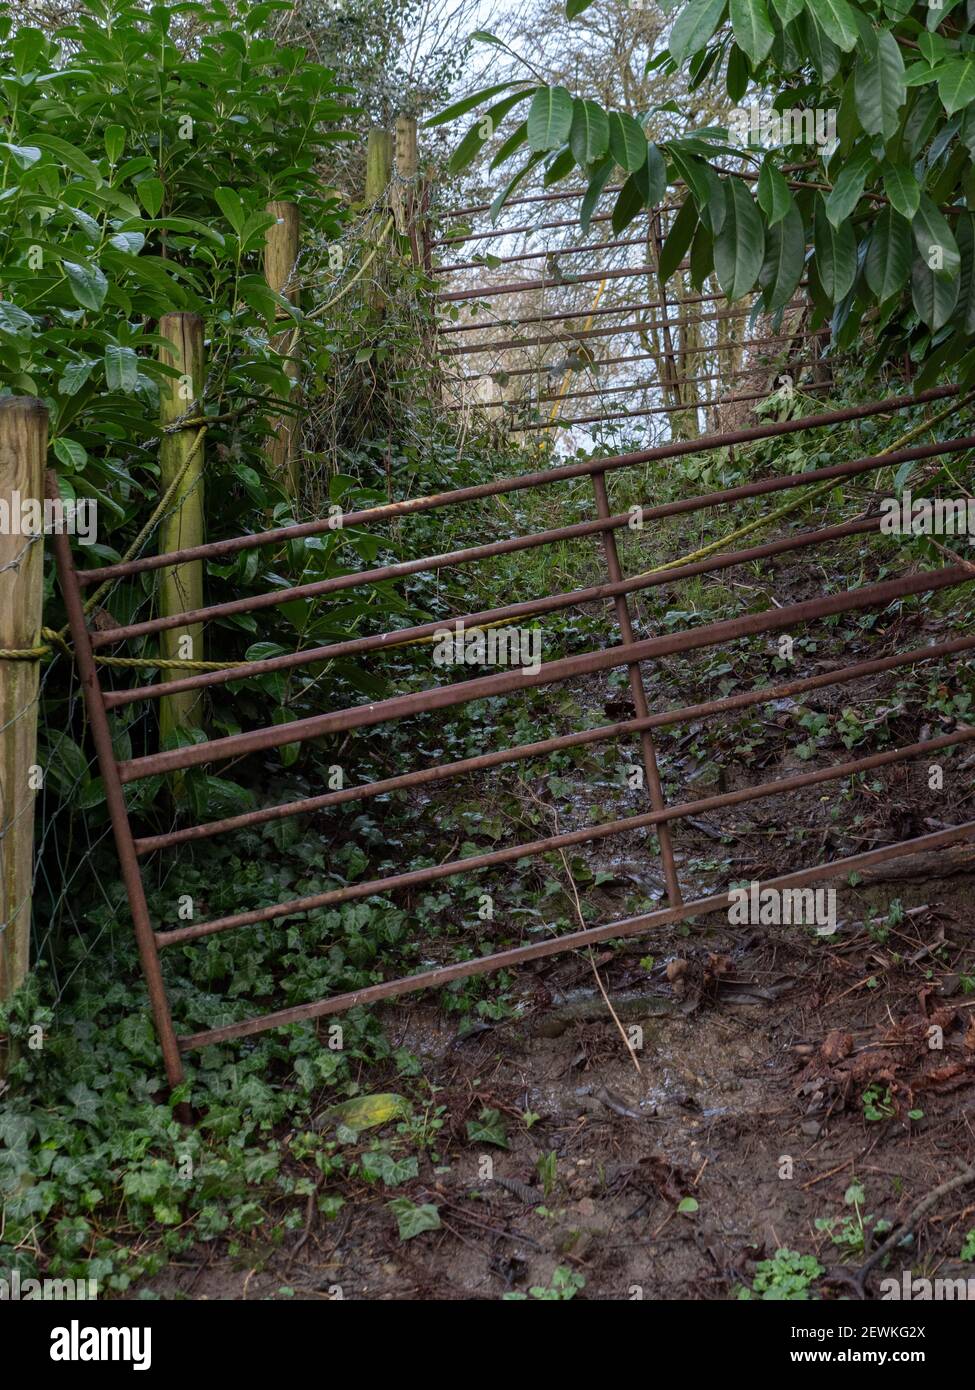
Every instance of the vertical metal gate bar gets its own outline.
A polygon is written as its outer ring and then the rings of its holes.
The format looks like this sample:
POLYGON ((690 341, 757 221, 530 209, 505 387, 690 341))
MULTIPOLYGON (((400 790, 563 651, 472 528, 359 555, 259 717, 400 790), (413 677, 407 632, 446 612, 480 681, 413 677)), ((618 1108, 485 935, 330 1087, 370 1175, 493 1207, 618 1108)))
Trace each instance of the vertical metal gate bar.
MULTIPOLYGON (((656 811, 666 809, 657 763, 655 746, 649 730, 643 730, 639 736, 651 807, 656 811)), ((666 824, 660 824, 657 829, 662 865, 670 903, 674 906, 681 904, 683 900, 677 876, 670 830, 666 824)), ((631 693, 638 718, 648 717, 649 710, 641 668, 637 662, 627 667, 631 693)), ((615 583, 622 581, 622 570, 614 531, 603 531, 602 542, 610 582, 615 583)), ((631 645, 635 640, 627 595, 620 594, 613 598, 622 644, 631 645)), ((599 518, 604 519, 611 515, 605 477, 601 471, 591 474, 599 518)))
MULTIPOLYGON (((175 1087, 184 1079, 183 1065, 173 1024, 127 809, 85 616, 80 586, 77 580, 67 531, 62 528, 53 535, 53 545, 59 578, 75 652, 75 657, 103 783, 123 879, 128 896, 141 963, 148 989, 156 1030, 160 1041, 168 1082, 175 1087)), ((50 470, 47 475, 47 492, 52 501, 60 497, 56 477, 50 470)))

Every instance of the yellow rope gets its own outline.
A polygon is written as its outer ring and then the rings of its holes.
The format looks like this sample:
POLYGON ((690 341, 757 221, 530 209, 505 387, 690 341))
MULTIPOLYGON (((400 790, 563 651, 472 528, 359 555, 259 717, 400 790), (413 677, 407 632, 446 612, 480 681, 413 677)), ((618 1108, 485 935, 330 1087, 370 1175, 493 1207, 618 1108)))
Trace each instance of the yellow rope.
MULTIPOLYGON (((809 489, 788 503, 723 536, 710 544, 667 563, 644 572, 633 577, 645 577, 679 567, 703 559, 735 542, 804 507, 843 482, 843 478, 835 478, 809 489)), ((879 457, 896 451, 947 418, 975 398, 975 391, 957 400, 930 420, 922 421, 881 451, 879 457)))
MULTIPOLYGON (((800 496, 709 544, 665 564, 633 576, 638 578, 664 572, 704 558, 796 511, 823 495, 843 479, 828 480, 804 492, 800 496)), ((133 669, 185 670, 202 672, 234 669, 239 665, 243 672, 249 661, 238 662, 229 668, 226 663, 174 659, 110 657, 95 655, 95 661, 102 665, 133 669)), ((930 419, 920 422, 880 452, 882 456, 896 451, 952 415, 975 398, 975 390, 954 402, 930 419)), ((123 563, 130 559, 181 481, 206 432, 205 427, 199 433, 180 472, 167 490, 146 526, 129 549, 123 563)), ((23 649, 0 649, 0 660, 39 660, 51 654, 50 645, 23 649)), ((438 634, 429 635, 388 644, 386 650, 434 643, 438 634)), ((70 655, 70 650, 61 633, 43 627, 40 635, 70 655)), ((476 633, 509 625, 518 619, 509 618, 468 628, 468 632, 476 633)), ((101 589, 91 598, 98 598, 101 589)), ((445 619, 444 629, 450 625, 445 619)))

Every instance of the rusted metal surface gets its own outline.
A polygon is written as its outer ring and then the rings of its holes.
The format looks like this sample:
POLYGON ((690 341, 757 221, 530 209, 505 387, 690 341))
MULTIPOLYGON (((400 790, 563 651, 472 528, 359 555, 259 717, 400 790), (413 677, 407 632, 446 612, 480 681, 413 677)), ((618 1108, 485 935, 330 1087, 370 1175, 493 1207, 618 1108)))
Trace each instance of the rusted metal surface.
POLYGON ((975 636, 963 637, 838 668, 813 676, 798 678, 785 683, 737 693, 720 699, 652 714, 642 719, 634 718, 474 756, 468 758, 253 811, 136 840, 136 851, 141 855, 225 833, 328 808, 332 806, 464 776, 521 761, 595 743, 606 742, 650 729, 668 728, 790 698, 811 691, 856 681, 893 670, 975 650, 975 636))
MULTIPOLYGON (((346 528, 427 512, 443 506, 464 504, 490 497, 554 484, 600 471, 604 472, 777 437, 899 411, 957 396, 957 386, 942 386, 912 395, 902 395, 817 414, 657 445, 647 449, 558 466, 445 492, 377 506, 344 515, 343 523, 346 528)), ((158 555, 147 555, 131 561, 77 571, 77 580, 83 585, 97 584, 199 559, 221 559, 261 545, 275 545, 335 530, 332 520, 320 519, 221 540, 158 555)), ((719 501, 732 501, 735 497, 712 494, 719 501)))
MULTIPOLYGON (((574 427, 580 425, 601 424, 662 414, 688 414, 708 409, 767 400, 770 394, 768 390, 704 401, 654 406, 633 410, 577 417, 556 417, 549 421, 531 422, 522 425, 512 424, 511 433, 524 433, 547 429, 558 429, 574 427)), ((833 389, 831 385, 825 384, 806 384, 797 389, 806 394, 833 389)))
MULTIPOLYGON (((661 845, 670 843, 665 830, 667 822, 759 800, 810 786, 839 780, 975 740, 975 728, 964 728, 952 733, 832 766, 694 800, 504 848, 369 881, 360 882, 294 900, 156 933, 157 945, 165 947, 264 922, 268 922, 362 898, 423 886, 446 879, 648 828, 656 826, 661 845)), ((677 887, 670 894, 672 906, 683 902, 677 887)))
MULTIPOLYGON (((578 228, 580 223, 577 217, 504 227, 498 227, 487 230, 454 237, 447 236, 433 240, 430 244, 432 248, 447 246, 457 246, 467 242, 511 236, 569 227, 578 228)), ((590 223, 611 221, 612 213, 595 213, 590 219, 590 223)))
MULTIPOLYGON (((595 585, 465 615, 466 626, 488 625, 521 617, 537 616, 670 583, 811 546, 819 546, 856 534, 866 534, 878 530, 879 514, 811 532, 805 532, 741 550, 729 551, 700 561, 607 584, 595 585)), ((346 640, 197 675, 104 694, 105 705, 111 708, 296 668, 336 658, 395 648, 444 630, 442 618, 418 625, 346 640)))
POLYGON ((452 303, 568 286, 601 282, 605 280, 630 278, 654 273, 654 267, 649 265, 604 269, 598 272, 562 275, 528 280, 513 281, 496 285, 483 285, 461 290, 439 292, 434 296, 438 303, 452 303))
MULTIPOLYGON (((506 554, 615 530, 630 523, 629 512, 472 547, 343 575, 125 625, 114 626, 92 634, 91 643, 96 649, 178 627, 265 609, 296 600, 318 598, 351 588, 378 584, 415 574, 464 565, 506 554)), ((975 434, 962 439, 915 446, 802 473, 769 478, 712 493, 643 509, 644 521, 691 512, 713 506, 837 478, 852 477, 882 467, 968 450, 975 447, 975 434)), ((582 474, 596 476, 602 471, 587 461, 582 474)))
MULTIPOLYGON (((874 416, 953 396, 954 388, 938 388, 919 397, 903 397, 626 454, 582 461, 449 492, 361 510, 344 518, 344 526, 362 526, 588 476, 593 482, 596 516, 590 520, 209 606, 187 613, 93 633, 86 627, 79 584, 129 577, 195 558, 219 558, 260 545, 276 545, 332 529, 327 521, 305 523, 76 574, 67 536, 57 540, 58 565, 99 761, 169 1082, 176 1084, 183 1074, 179 1053, 545 956, 724 909, 730 900, 727 892, 684 903, 670 829, 689 816, 769 798, 918 758, 975 740, 975 729, 967 726, 902 747, 737 790, 666 804, 653 732, 915 664, 975 652, 975 636, 962 634, 940 643, 883 656, 682 708, 650 712, 643 682, 643 664, 853 612, 883 609, 903 598, 972 583, 975 570, 962 562, 796 603, 637 640, 626 595, 739 565, 879 531, 879 515, 873 514, 650 573, 624 577, 615 538, 632 513, 612 514, 605 480, 610 471, 874 416), (188 622, 255 611, 298 597, 311 598, 552 543, 598 537, 604 553, 608 582, 464 615, 465 627, 539 616, 584 603, 609 602, 614 607, 620 642, 546 662, 536 670, 512 669, 429 688, 119 762, 112 747, 107 710, 183 689, 198 689, 352 654, 387 650, 402 642, 431 636, 450 624, 432 621, 216 671, 102 695, 93 649, 188 622), (173 1028, 159 964, 159 951, 250 925, 280 921, 335 904, 400 891, 635 831, 655 832, 671 905, 664 909, 340 995, 179 1038, 173 1028), (191 924, 151 929, 139 859, 187 843, 350 802, 503 766, 564 749, 635 735, 641 744, 650 810, 478 854, 191 924), (134 839, 122 789, 130 782, 534 688, 615 668, 627 670, 635 715, 621 721, 425 768, 255 811, 134 839)), ((683 515, 795 488, 975 449, 975 434, 846 461, 804 473, 768 478, 643 509, 643 522, 683 515)), ((909 853, 975 836, 975 822, 769 880, 765 886, 803 886, 909 853)))
POLYGON ((653 320, 635 320, 629 323, 518 339, 488 340, 439 349, 442 357, 478 355, 492 351, 497 352, 575 343, 592 339, 645 333, 666 328, 673 330, 699 324, 748 319, 749 309, 728 309, 709 314, 653 320))
MULTIPOLYGON (((586 254, 646 245, 646 236, 636 238, 618 239, 601 242, 532 251, 506 256, 491 255, 491 261, 496 265, 516 264, 532 260, 552 259, 554 261, 564 256, 586 254)), ((493 269, 495 266, 487 266, 482 258, 470 261, 443 265, 434 267, 434 274, 450 274, 471 269, 493 269)))
MULTIPOLYGON (((472 407, 479 409, 501 408, 512 411, 523 410, 532 406, 569 400, 630 393, 638 394, 647 391, 660 389, 659 381, 633 382, 611 387, 595 386, 587 390, 528 397, 517 400, 494 400, 472 402, 468 405, 450 405, 447 409, 460 410, 472 407)), ((786 367, 750 365, 735 372, 711 373, 694 377, 681 377, 682 386, 707 384, 711 382, 733 380, 748 376, 771 375, 790 375, 796 371, 820 365, 821 359, 790 360, 786 367)), ((704 399, 681 409, 704 409, 723 402, 704 399)), ((805 390, 805 386, 796 386, 796 391, 805 390)), ((829 359, 833 364, 841 359, 829 359)))
POLYGON ((704 647, 725 644, 742 637, 775 631, 840 613, 885 606, 896 599, 973 582, 972 567, 958 564, 800 603, 747 614, 726 621, 611 648, 589 651, 541 665, 537 671, 522 670, 475 678, 410 694, 221 738, 120 762, 119 775, 125 783, 357 728, 361 728, 462 704, 704 647))
MULTIPOLYGON (((158 954, 158 944, 153 931, 108 721, 88 632, 80 589, 76 581, 69 536, 65 528, 57 528, 52 537, 56 566, 74 648, 78 674, 103 783, 104 792, 123 879, 131 910, 135 937, 168 1079, 171 1085, 179 1084, 183 1071, 158 954)), ((60 497, 56 476, 50 471, 46 476, 46 489, 49 499, 57 501, 60 497)))
MULTIPOLYGON (((682 357, 705 355, 716 356, 725 351, 745 349, 761 349, 766 352, 781 352, 785 349, 773 345, 815 340, 826 341, 829 336, 829 328, 769 335, 760 339, 720 342, 682 348, 682 357)), ((565 372, 567 366, 537 362, 527 367, 495 367, 485 371, 446 377, 450 382, 469 382, 499 377, 542 376, 551 371, 565 372)), ((583 363, 571 370, 576 371, 595 369, 635 362, 657 361, 657 353, 641 353, 594 359, 591 364, 583 363)), ((840 355, 817 359, 827 368, 835 361, 841 360, 840 355)), ((755 359, 755 370, 763 370, 767 364, 755 359)))
POLYGON ((688 296, 677 306, 666 300, 657 300, 576 308, 559 312, 512 316, 502 319, 478 317, 460 323, 438 324, 437 329, 438 336, 501 328, 517 328, 524 324, 594 318, 611 314, 644 311, 670 307, 682 307, 688 304, 710 302, 723 299, 722 295, 713 294, 688 296))
MULTIPOLYGON (((732 901, 727 891, 677 906, 579 931, 385 982, 330 998, 292 1007, 180 1038, 182 1050, 193 1050, 378 1002, 419 990, 442 987, 454 981, 521 965, 530 961, 608 941, 651 932, 656 928, 726 910, 732 901)), ((929 852, 975 837, 975 820, 948 829, 762 881, 762 887, 783 890, 838 879, 904 855, 929 852)))

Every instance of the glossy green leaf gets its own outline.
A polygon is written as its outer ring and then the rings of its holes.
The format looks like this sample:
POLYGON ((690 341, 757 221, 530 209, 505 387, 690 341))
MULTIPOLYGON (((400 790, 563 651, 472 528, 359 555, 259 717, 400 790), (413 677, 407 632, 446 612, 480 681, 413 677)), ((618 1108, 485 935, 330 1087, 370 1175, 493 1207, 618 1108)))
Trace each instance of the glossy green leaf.
POLYGON ((699 221, 697 208, 692 198, 687 197, 676 216, 662 248, 658 267, 661 280, 668 281, 677 270, 691 244, 699 221))
POLYGON ((609 121, 606 113, 598 103, 576 99, 573 104, 573 111, 568 144, 576 161, 582 168, 593 164, 607 153, 609 146, 609 121))
POLYGON ((754 287, 764 260, 764 231, 761 218, 752 196, 742 180, 730 177, 726 182, 726 215, 720 232, 715 236, 714 249, 715 271, 719 284, 727 299, 732 302, 744 296, 754 287))
POLYGON ((857 112, 864 130, 888 140, 896 133, 900 123, 900 112, 907 98, 904 63, 898 43, 890 31, 882 31, 878 34, 875 54, 859 57, 855 71, 855 92, 857 112))
POLYGON ((768 55, 775 37, 775 31, 770 20, 765 0, 730 0, 730 19, 737 44, 753 64, 759 63, 768 55))
POLYGON ((828 218, 824 201, 820 195, 816 201, 814 220, 814 241, 816 270, 822 287, 830 301, 835 304, 842 300, 853 285, 857 269, 856 242, 850 222, 845 220, 836 228, 828 218))
POLYGON ((920 197, 920 187, 911 169, 904 165, 888 165, 883 170, 883 180, 884 192, 894 209, 904 218, 911 222, 918 208, 920 197))
POLYGON ((681 66, 694 53, 706 45, 721 21, 725 10, 726 0, 690 0, 680 12, 672 27, 669 43, 670 51, 675 61, 681 66))
POLYGON ((647 137, 641 125, 631 116, 624 112, 614 111, 609 114, 609 150, 620 167, 628 172, 634 172, 642 167, 646 159, 647 137))
POLYGON ((867 284, 881 305, 903 291, 909 279, 914 249, 910 223, 891 208, 884 208, 875 221, 868 245, 864 269, 867 284))
POLYGON ((573 118, 573 101, 570 95, 562 86, 539 88, 533 96, 528 117, 528 145, 534 152, 546 152, 560 147, 568 140, 573 118))
POLYGON ((926 268, 932 271, 937 277, 947 280, 955 278, 959 272, 960 260, 957 245, 948 222, 927 194, 921 193, 917 212, 913 220, 913 231, 918 252, 926 268))
POLYGON ((802 218, 792 199, 780 220, 767 230, 765 255, 758 281, 762 294, 762 305, 766 312, 774 313, 790 301, 802 277, 805 259, 805 238, 802 218))
POLYGON ((766 216, 767 226, 772 227, 784 219, 794 205, 793 199, 786 180, 776 167, 770 155, 763 162, 759 175, 757 190, 757 198, 759 205, 766 216))

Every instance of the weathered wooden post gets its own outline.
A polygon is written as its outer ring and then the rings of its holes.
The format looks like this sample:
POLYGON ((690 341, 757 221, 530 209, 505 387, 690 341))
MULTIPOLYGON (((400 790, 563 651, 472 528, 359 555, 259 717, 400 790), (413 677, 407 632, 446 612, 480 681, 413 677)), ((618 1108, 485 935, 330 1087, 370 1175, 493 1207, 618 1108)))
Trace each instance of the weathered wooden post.
MULTIPOLYGON (((0 937, 0 999, 7 999, 21 984, 28 970, 33 876, 34 800, 40 779, 36 759, 37 709, 40 662, 28 655, 38 647, 42 622, 44 469, 47 449, 48 411, 37 398, 21 396, 0 400, 0 649, 22 655, 0 658, 0 937)), ((0 1052, 0 1073, 6 1060, 0 1052)))
MULTIPOLYGON (((296 304, 299 299, 296 270, 299 254, 300 232, 300 214, 296 204, 284 201, 270 201, 265 210, 277 220, 266 232, 264 256, 264 275, 270 288, 296 304)), ((295 447, 295 416, 289 415, 275 419, 269 458, 271 475, 281 479, 290 497, 297 499, 300 483, 295 447)), ((300 367, 297 357, 298 329, 292 322, 290 326, 272 338, 272 349, 288 358, 283 369, 293 382, 298 382, 300 367)), ((286 319, 285 310, 279 310, 278 318, 286 319)))
MULTIPOLYGON (((159 332, 170 345, 161 351, 162 362, 177 369, 178 377, 167 378, 160 386, 160 420, 164 431, 160 447, 160 484, 163 491, 173 484, 176 489, 171 507, 159 526, 159 553, 200 545, 204 539, 204 452, 195 428, 167 430, 182 419, 197 418, 202 412, 205 367, 202 318, 194 313, 174 312, 163 315, 159 322, 159 332)), ((194 561, 162 570, 159 587, 160 616, 167 616, 203 606, 203 561, 194 561)), ((190 690, 160 700, 160 733, 163 743, 175 730, 185 730, 201 726, 202 701, 198 693, 190 690)), ((203 660, 203 629, 201 623, 169 629, 160 633, 160 654, 164 659, 203 660)), ((180 678, 188 673, 179 669, 161 672, 163 680, 180 678)))
POLYGON ((396 180, 393 186, 393 208, 399 235, 409 236, 414 264, 421 265, 423 258, 420 230, 418 219, 419 203, 418 177, 419 165, 417 126, 416 118, 400 115, 397 119, 395 127, 395 164, 396 180))
POLYGON ((389 182, 392 160, 392 138, 389 131, 377 128, 371 128, 367 136, 365 194, 365 203, 372 208, 383 198, 389 182))

